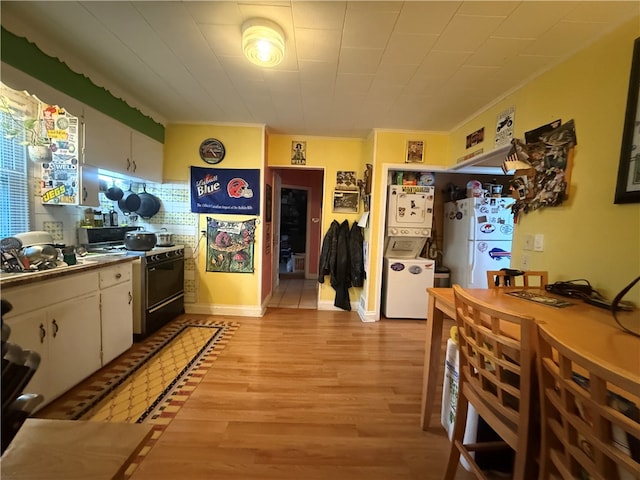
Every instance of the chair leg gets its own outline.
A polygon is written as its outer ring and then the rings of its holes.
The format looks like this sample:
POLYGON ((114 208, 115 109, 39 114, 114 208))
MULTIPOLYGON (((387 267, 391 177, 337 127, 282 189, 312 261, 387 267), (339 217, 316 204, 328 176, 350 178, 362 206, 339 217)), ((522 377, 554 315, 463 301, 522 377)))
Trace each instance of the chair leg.
POLYGON ((462 394, 462 385, 459 385, 456 412, 456 416, 450 444, 450 451, 444 477, 444 480, 455 480, 457 470, 460 462, 460 453, 455 443, 457 439, 461 445, 463 443, 464 435, 466 429, 468 405, 468 400, 462 394))

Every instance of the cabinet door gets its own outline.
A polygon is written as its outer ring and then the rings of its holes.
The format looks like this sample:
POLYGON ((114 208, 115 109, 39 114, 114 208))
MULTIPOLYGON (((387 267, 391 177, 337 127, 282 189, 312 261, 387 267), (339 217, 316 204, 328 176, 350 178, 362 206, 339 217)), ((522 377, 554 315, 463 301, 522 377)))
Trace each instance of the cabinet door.
POLYGON ((53 400, 53 395, 49 380, 48 369, 49 364, 48 359, 48 337, 46 311, 43 309, 2 319, 11 329, 11 333, 9 338, 9 342, 18 345, 24 350, 29 350, 37 352, 41 357, 41 362, 36 372, 24 390, 25 393, 34 393, 43 395, 45 403, 53 400))
POLYGON ((85 131, 84 158, 85 163, 100 168, 123 174, 132 174, 131 149, 131 129, 105 114, 89 107, 84 107, 84 116, 85 131))
POLYGON ((163 144, 137 131, 132 131, 132 158, 134 171, 131 174, 145 180, 162 183, 163 165, 163 144))
POLYGON ((132 305, 133 298, 131 281, 129 281, 105 289, 101 291, 102 345, 102 365, 105 365, 132 346, 133 342, 133 328, 132 305))
POLYGON ((99 191, 98 170, 96 167, 89 165, 82 165, 80 168, 80 174, 79 193, 80 191, 79 205, 86 206, 99 207, 100 205, 98 195, 99 191))
POLYGON ((55 387, 54 395, 59 395, 102 367, 100 358, 101 342, 99 296, 95 293, 90 295, 68 301, 48 309, 49 331, 49 373, 50 381, 55 387))

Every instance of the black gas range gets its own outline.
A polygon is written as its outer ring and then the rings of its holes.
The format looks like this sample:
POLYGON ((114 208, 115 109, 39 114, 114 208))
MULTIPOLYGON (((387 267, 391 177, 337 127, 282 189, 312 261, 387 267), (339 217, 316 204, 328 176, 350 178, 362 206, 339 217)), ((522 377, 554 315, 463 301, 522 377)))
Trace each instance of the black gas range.
POLYGON ((136 227, 104 227, 102 228, 82 228, 78 230, 78 241, 90 254, 137 256, 140 260, 133 263, 133 328, 135 341, 144 338, 184 312, 184 249, 183 245, 159 246, 147 251, 127 250, 123 243, 126 232, 139 229, 136 227))

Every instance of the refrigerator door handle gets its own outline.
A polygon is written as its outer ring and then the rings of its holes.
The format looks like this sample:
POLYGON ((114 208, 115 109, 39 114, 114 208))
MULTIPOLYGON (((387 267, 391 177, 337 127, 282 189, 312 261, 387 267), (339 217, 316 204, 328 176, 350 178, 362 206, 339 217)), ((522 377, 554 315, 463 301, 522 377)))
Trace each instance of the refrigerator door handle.
POLYGON ((468 256, 470 264, 469 266, 468 273, 467 285, 471 288, 473 282, 474 276, 474 271, 476 267, 477 260, 476 255, 476 242, 472 241, 468 243, 469 247, 469 254, 468 256))

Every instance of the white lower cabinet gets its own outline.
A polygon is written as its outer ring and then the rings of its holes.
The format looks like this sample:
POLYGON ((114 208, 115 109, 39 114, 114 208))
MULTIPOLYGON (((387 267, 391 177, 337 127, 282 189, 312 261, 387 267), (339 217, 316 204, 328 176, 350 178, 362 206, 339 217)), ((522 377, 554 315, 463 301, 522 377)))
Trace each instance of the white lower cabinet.
POLYGON ((11 329, 10 342, 19 345, 21 348, 38 352, 41 357, 41 363, 34 376, 24 391, 30 393, 38 393, 44 396, 44 406, 97 370, 101 367, 100 352, 101 341, 99 299, 97 292, 88 295, 63 302, 56 305, 20 315, 8 316, 5 320, 11 329))
POLYGON ((100 313, 97 292, 86 297, 66 302, 47 311, 49 322, 49 380, 54 386, 53 395, 57 396, 63 393, 96 371, 101 367, 100 354, 101 339, 100 324, 100 313))
POLYGON ((102 365, 105 365, 131 347, 133 343, 133 324, 132 311, 133 296, 131 276, 131 263, 127 263, 105 268, 100 271, 100 299, 102 334, 102 365))
POLYGON ((41 394, 44 398, 41 408, 52 401, 128 349, 133 344, 132 293, 132 262, 125 262, 91 271, 34 283, 24 286, 3 289, 3 298, 10 302, 13 308, 3 319, 11 329, 9 342, 19 345, 22 349, 36 351, 42 356, 40 365, 24 392, 41 394))

